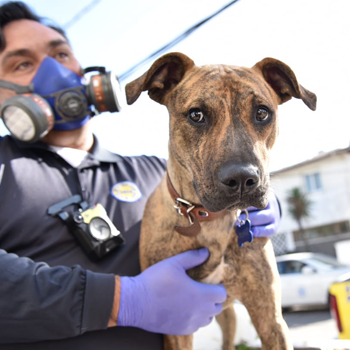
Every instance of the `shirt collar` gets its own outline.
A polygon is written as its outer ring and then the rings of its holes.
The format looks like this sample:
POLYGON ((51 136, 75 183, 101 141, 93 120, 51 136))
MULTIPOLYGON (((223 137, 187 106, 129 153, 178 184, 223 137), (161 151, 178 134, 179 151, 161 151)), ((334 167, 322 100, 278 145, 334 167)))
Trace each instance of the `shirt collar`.
MULTIPOLYGON (((101 162, 111 163, 115 163, 120 161, 122 160, 121 156, 120 156, 109 151, 108 150, 101 147, 100 143, 95 135, 93 135, 94 137, 94 141, 93 146, 91 150, 91 152, 89 152, 89 156, 101 162)), ((36 149, 42 149, 48 151, 53 152, 49 147, 48 145, 41 141, 40 141, 33 143, 29 143, 17 140, 18 139, 13 138, 13 139, 18 146, 19 148, 36 149)))

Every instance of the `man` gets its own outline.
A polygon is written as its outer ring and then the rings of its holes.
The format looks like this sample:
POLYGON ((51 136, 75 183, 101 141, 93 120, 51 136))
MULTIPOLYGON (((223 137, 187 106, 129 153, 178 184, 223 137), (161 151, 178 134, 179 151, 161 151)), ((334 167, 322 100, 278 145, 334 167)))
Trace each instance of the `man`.
MULTIPOLYGON (((91 108, 81 107, 85 100, 74 100, 76 94, 85 96, 79 82, 82 72, 63 30, 47 26, 20 1, 0 6, 0 98, 2 117, 14 136, 0 137, 0 281, 0 349, 7 349, 163 349, 162 334, 188 334, 207 324, 220 312, 227 293, 222 285, 208 285, 193 281, 186 275, 186 270, 202 263, 208 258, 208 251, 204 249, 187 252, 166 260, 140 273, 138 254, 138 240, 143 210, 147 199, 162 177, 165 169, 165 162, 154 157, 122 157, 102 149, 90 129, 91 108), (97 213, 100 221, 87 232, 86 225, 81 225, 87 212, 97 213), (65 104, 59 102, 57 93, 68 90, 74 98, 65 104), (110 252, 94 247, 104 241, 106 232, 107 242, 113 244, 110 252), (83 108, 83 113, 67 116, 61 111, 67 106, 73 110, 83 108), (39 115, 49 118, 41 124, 34 119, 39 115), (31 132, 39 125, 47 125, 47 130, 31 132), (33 122, 26 122, 29 115, 33 122)), ((276 200, 272 199, 268 209, 251 213, 254 235, 269 235, 275 232, 280 216, 276 200)))

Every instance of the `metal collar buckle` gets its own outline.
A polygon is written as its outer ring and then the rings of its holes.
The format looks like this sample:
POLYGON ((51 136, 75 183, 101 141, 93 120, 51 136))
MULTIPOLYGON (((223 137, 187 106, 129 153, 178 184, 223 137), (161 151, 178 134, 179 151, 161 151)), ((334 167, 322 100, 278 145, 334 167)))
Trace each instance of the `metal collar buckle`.
POLYGON ((174 207, 179 215, 183 216, 184 215, 181 210, 181 205, 184 205, 186 208, 187 217, 191 226, 193 223, 193 221, 190 215, 188 214, 196 207, 193 204, 181 198, 176 198, 174 207))

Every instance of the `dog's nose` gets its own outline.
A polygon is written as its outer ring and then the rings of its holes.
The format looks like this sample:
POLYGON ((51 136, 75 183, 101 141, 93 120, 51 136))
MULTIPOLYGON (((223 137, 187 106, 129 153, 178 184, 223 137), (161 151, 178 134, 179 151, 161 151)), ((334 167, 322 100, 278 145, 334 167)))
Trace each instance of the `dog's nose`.
POLYGON ((246 193, 253 190, 258 186, 259 182, 259 169, 255 166, 250 164, 234 163, 230 163, 223 166, 219 171, 219 181, 228 189, 239 192, 246 193))

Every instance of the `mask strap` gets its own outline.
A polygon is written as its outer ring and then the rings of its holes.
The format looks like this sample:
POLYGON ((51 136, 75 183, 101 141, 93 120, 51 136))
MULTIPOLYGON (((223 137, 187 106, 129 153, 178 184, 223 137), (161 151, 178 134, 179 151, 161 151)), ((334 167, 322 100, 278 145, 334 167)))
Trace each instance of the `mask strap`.
POLYGON ((91 72, 97 71, 101 73, 106 73, 106 68, 101 66, 90 66, 92 67, 88 67, 84 69, 82 69, 83 74, 85 74, 91 72))
POLYGON ((18 94, 30 93, 34 93, 34 88, 33 84, 27 85, 21 85, 5 81, 1 80, 0 81, 0 87, 14 91, 18 94))

